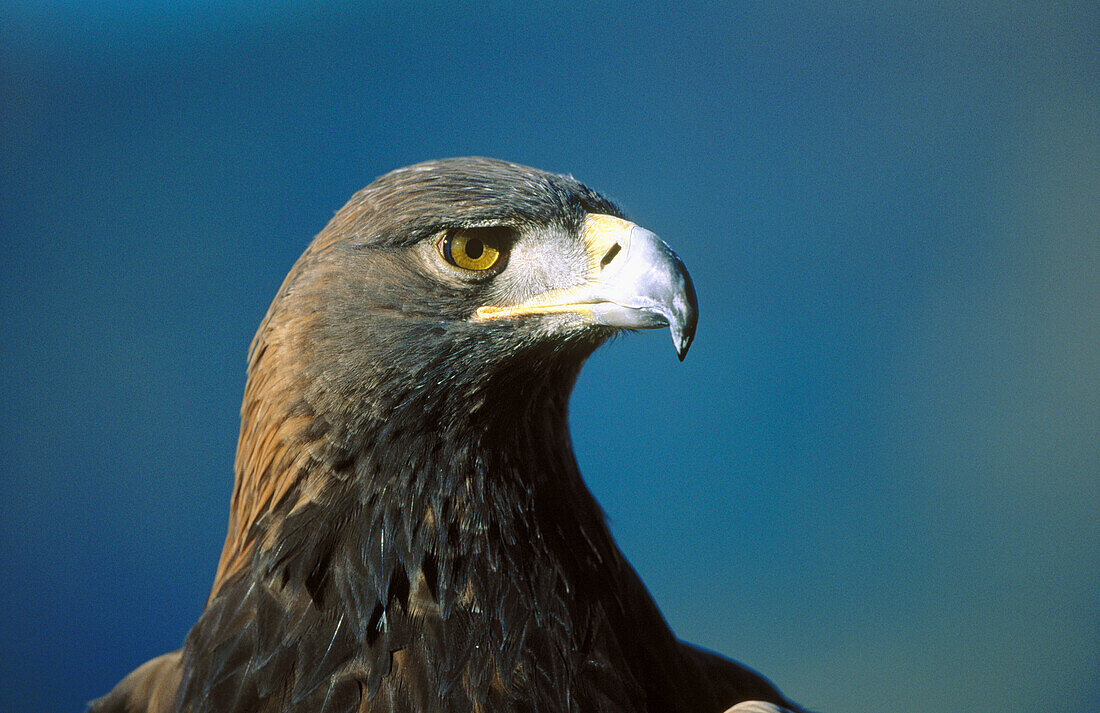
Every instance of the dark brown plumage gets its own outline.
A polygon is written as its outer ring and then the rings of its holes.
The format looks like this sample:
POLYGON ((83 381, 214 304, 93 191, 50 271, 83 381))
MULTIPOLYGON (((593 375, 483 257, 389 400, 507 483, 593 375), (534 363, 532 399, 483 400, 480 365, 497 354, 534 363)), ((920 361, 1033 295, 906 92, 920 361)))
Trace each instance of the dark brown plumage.
POLYGON ((92 705, 92 711, 303 711, 336 713, 406 711, 722 711, 736 702, 757 699, 793 707, 763 678, 736 664, 678 642, 608 533, 602 512, 581 480, 569 441, 566 414, 569 393, 585 357, 618 329, 669 325, 681 357, 695 330, 695 296, 683 265, 655 236, 627 222, 613 203, 570 178, 490 159, 455 159, 422 164, 386 174, 351 199, 303 254, 282 285, 251 346, 228 534, 208 604, 180 650, 149 662, 92 705))

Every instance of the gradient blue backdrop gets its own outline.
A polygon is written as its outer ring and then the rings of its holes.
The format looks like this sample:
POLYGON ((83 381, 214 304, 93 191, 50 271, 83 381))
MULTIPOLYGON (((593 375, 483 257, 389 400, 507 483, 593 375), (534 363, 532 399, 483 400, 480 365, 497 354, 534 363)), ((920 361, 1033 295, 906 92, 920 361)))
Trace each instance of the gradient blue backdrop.
POLYGON ((306 244, 350 194, 384 171, 427 158, 480 153, 570 173, 619 199, 636 220, 672 242, 694 275, 703 311, 695 347, 680 366, 664 333, 621 338, 591 358, 571 402, 574 439, 582 469, 609 514, 615 535, 681 636, 757 665, 800 701, 827 712, 1100 710, 1100 5, 1080 1, 1043 10, 1006 3, 651 4, 349 5, 100 2, 82 5, 6 0, 0 13, 0 185, 2 348, 0 607, 0 709, 73 712, 147 658, 178 647, 203 604, 224 532, 247 344, 283 276, 306 244))

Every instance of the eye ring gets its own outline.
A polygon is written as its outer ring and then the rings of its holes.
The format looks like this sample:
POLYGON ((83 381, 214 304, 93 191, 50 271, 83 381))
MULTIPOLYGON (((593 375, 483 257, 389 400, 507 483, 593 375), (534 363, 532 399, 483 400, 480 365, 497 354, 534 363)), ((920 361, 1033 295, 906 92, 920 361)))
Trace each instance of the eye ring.
POLYGON ((481 272, 488 270, 499 264, 503 253, 503 247, 495 231, 485 230, 463 230, 445 234, 439 241, 439 250, 444 259, 452 265, 467 270, 481 272))

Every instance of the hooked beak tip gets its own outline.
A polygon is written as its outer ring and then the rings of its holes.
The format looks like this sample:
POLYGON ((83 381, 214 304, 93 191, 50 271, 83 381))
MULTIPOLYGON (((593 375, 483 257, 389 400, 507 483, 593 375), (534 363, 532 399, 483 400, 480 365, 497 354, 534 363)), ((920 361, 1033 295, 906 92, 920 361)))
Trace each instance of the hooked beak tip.
POLYGON ((692 340, 692 336, 683 336, 682 334, 679 340, 674 332, 673 337, 674 344, 679 361, 683 362, 685 359, 692 340))

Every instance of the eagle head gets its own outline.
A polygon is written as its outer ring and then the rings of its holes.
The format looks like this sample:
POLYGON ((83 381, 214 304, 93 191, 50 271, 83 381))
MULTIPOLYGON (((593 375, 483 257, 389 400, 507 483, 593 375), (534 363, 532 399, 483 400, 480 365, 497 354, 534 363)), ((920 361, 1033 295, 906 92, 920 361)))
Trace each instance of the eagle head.
POLYGON ((602 512, 583 483, 569 440, 566 405, 579 369, 590 352, 620 330, 668 327, 681 360, 693 339, 698 311, 692 281, 678 257, 654 234, 628 221, 612 202, 572 178, 481 157, 425 162, 386 174, 352 197, 295 263, 260 326, 250 350, 228 534, 209 601, 182 649, 140 667, 93 707, 98 711, 344 711, 625 710, 717 711, 738 700, 785 700, 766 681, 745 668, 679 643, 611 537, 602 512))
POLYGON ((668 327, 679 358, 684 358, 697 326, 697 302, 691 279, 677 255, 653 233, 626 220, 615 203, 570 177, 488 158, 455 158, 421 163, 387 173, 354 195, 313 241, 286 277, 255 337, 251 350, 237 461, 237 481, 230 529, 214 589, 251 554, 256 522, 294 489, 306 500, 313 497, 330 463, 350 462, 365 449, 364 434, 383 439, 398 427, 439 434, 460 432, 467 442, 495 425, 514 428, 531 420, 533 413, 559 415, 546 429, 567 445, 564 415, 570 390, 586 356, 619 330, 668 327))

